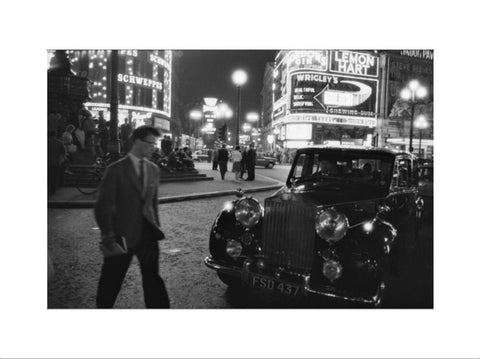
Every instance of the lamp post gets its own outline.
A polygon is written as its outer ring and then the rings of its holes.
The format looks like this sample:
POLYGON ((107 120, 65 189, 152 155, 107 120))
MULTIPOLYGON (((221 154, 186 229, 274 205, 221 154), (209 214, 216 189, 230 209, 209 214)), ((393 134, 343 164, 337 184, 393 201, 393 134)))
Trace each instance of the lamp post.
POLYGON ((405 100, 411 100, 411 114, 410 125, 409 148, 409 152, 413 154, 413 145, 412 145, 414 121, 414 115, 415 103, 416 99, 424 98, 427 94, 426 88, 420 85, 419 81, 414 79, 409 82, 408 86, 401 91, 400 96, 405 100))
POLYGON ((419 129, 419 158, 421 158, 421 146, 422 134, 422 130, 428 128, 428 122, 425 116, 424 115, 420 115, 415 119, 414 124, 415 128, 419 129))
MULTIPOLYGON (((198 121, 203 119, 203 115, 202 111, 198 110, 191 110, 189 114, 190 119, 194 121, 198 121)), ((196 124, 195 129, 196 127, 197 137, 201 137, 200 136, 199 126, 197 125, 196 124)))
POLYGON ((239 69, 235 71, 232 75, 232 79, 233 83, 237 86, 237 90, 236 113, 236 133, 235 146, 239 145, 239 140, 240 120, 240 110, 241 102, 240 104, 241 96, 241 86, 246 83, 247 79, 247 75, 245 71, 239 69))

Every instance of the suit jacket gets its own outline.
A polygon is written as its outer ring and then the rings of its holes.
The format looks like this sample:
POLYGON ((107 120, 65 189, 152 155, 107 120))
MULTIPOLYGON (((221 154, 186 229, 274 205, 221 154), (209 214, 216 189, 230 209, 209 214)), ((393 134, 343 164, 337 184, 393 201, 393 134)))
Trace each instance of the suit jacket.
POLYGON ((147 181, 146 187, 142 193, 140 181, 135 171, 134 166, 130 158, 127 156, 108 166, 100 185, 99 196, 95 206, 95 217, 102 233, 107 233, 112 232, 118 235, 124 236, 128 247, 133 248, 139 243, 145 221, 151 226, 149 226, 153 231, 154 235, 163 236, 159 228, 160 225, 158 217, 157 196, 159 180, 159 170, 157 166, 148 160, 145 160, 147 181))
POLYGON ((252 166, 255 165, 256 155, 256 151, 253 149, 249 149, 247 152, 245 160, 246 165, 248 166, 248 165, 252 166))

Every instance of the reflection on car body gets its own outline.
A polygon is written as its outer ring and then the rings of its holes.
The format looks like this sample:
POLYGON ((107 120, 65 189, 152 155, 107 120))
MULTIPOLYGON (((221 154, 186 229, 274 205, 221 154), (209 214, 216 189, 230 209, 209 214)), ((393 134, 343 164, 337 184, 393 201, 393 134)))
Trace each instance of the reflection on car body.
POLYGON ((381 305, 392 258, 398 258, 399 249, 411 244, 423 207, 423 201, 418 195, 417 161, 414 155, 382 149, 359 147, 321 147, 301 149, 297 151, 285 186, 266 199, 263 207, 255 198, 242 196, 226 206, 217 216, 212 227, 210 237, 210 256, 205 259, 205 264, 210 268, 216 270, 221 280, 232 286, 249 287, 280 292, 285 295, 293 295, 326 297, 363 305, 381 305))
POLYGON ((433 197, 433 163, 426 163, 424 164, 419 166, 419 192, 422 196, 429 197, 433 197))

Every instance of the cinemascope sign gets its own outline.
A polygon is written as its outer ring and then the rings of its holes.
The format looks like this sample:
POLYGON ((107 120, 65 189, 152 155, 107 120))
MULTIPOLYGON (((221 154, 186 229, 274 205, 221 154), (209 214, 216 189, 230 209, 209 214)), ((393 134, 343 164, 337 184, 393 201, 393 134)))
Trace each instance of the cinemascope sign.
POLYGON ((316 113, 335 115, 340 115, 370 117, 376 117, 376 106, 378 81, 374 79, 363 78, 314 72, 299 72, 292 75, 291 84, 291 112, 316 113))

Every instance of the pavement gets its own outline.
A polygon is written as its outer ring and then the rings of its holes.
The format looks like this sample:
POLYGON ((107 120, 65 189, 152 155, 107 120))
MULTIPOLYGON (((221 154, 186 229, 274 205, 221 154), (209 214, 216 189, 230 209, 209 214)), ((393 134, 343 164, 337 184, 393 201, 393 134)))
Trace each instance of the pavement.
MULTIPOLYGON (((158 204, 206 198, 230 195, 235 195, 236 190, 240 188, 246 193, 250 193, 266 191, 273 191, 282 187, 284 183, 272 178, 256 173, 254 181, 236 181, 233 172, 231 172, 231 161, 228 165, 229 171, 226 173, 225 180, 221 180, 220 172, 211 170, 212 163, 200 162, 196 162, 195 167, 201 173, 214 178, 214 180, 206 181, 189 181, 173 183, 163 183, 159 184, 158 193, 158 204)), ((97 198, 97 193, 90 195, 81 194, 75 187, 60 187, 54 194, 48 197, 48 208, 93 208, 97 198)))

